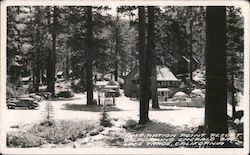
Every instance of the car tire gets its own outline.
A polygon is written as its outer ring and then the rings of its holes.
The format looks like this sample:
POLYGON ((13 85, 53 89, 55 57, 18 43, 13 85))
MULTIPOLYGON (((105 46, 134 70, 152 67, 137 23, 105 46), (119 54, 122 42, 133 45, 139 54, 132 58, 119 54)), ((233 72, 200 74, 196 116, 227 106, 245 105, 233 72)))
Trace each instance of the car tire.
POLYGON ((34 109, 34 106, 28 106, 28 109, 34 109))
POLYGON ((8 106, 7 105, 8 109, 13 109, 12 106, 8 106))

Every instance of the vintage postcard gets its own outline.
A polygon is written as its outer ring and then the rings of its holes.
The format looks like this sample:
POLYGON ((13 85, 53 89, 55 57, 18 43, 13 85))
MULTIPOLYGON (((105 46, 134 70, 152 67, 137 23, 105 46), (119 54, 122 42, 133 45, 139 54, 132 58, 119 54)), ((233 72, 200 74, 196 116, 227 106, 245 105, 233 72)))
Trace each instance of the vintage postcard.
POLYGON ((1 98, 1 134, 0 153, 5 154, 249 154, 249 3, 245 1, 210 1, 124 0, 91 1, 81 0, 47 0, 43 1, 33 0, 6 0, 1 2, 1 98))

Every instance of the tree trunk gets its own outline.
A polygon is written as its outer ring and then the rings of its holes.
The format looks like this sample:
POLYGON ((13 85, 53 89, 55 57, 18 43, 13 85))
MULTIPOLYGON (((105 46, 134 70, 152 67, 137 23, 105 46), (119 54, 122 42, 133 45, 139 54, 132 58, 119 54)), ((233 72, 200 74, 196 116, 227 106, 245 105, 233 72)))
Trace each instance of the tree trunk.
POLYGON ((149 88, 150 78, 148 72, 148 67, 147 54, 145 48, 145 7, 143 6, 139 6, 139 78, 140 86, 139 84, 140 96, 140 117, 139 124, 144 124, 148 122, 149 120, 148 114, 149 110, 149 88))
POLYGON ((151 92, 151 96, 150 94, 152 101, 152 108, 159 109, 158 97, 157 86, 157 76, 156 65, 155 56, 156 58, 154 47, 154 7, 152 6, 148 6, 148 30, 147 43, 147 47, 148 59, 150 63, 149 64, 149 73, 151 73, 150 78, 151 76, 151 90, 150 88, 151 92))
POLYGON ((157 83, 157 72, 155 64, 152 69, 151 82, 151 88, 152 104, 152 108, 156 109, 160 109, 159 102, 158 103, 158 98, 157 83))
POLYGON ((47 62, 46 72, 46 76, 47 80, 46 78, 47 82, 47 90, 50 91, 51 89, 51 79, 52 81, 51 76, 52 78, 51 73, 51 51, 52 50, 48 49, 47 62))
POLYGON ((92 71, 93 55, 93 46, 92 39, 93 31, 92 14, 92 6, 87 6, 87 17, 86 21, 87 31, 86 43, 87 49, 87 65, 86 72, 87 70, 86 74, 87 86, 87 105, 92 105, 93 103, 93 78, 92 80, 93 75, 92 71))
POLYGON ((206 90, 205 108, 206 130, 207 134, 214 133, 228 133, 227 120, 227 94, 226 71, 226 7, 217 7, 211 6, 213 7, 207 7, 206 18, 206 38, 207 42, 206 47, 206 90))
POLYGON ((51 88, 50 92, 51 92, 53 99, 55 96, 55 82, 56 66, 56 46, 57 30, 57 24, 58 26, 57 22, 58 10, 56 6, 54 6, 53 21, 52 42, 52 46, 51 63, 51 83, 50 81, 51 85, 50 88, 51 88))
POLYGON ((67 49, 66 54, 66 68, 65 66, 66 79, 69 80, 69 70, 70 66, 69 57, 69 53, 67 49))
POLYGON ((114 75, 115 81, 118 81, 118 63, 119 49, 119 44, 118 40, 119 42, 118 35, 119 35, 118 32, 119 34, 118 27, 118 21, 119 23, 118 19, 119 21, 118 15, 118 11, 117 13, 116 21, 115 30, 115 62, 114 71, 114 75))
POLYGON ((36 62, 35 77, 35 92, 38 92, 39 91, 40 77, 40 42, 39 44, 40 40, 40 33, 37 27, 36 34, 36 62))
POLYGON ((117 81, 118 81, 118 62, 119 61, 115 60, 115 64, 114 75, 114 80, 117 81))
POLYGON ((234 75, 232 72, 231 77, 232 82, 231 80, 232 84, 231 88, 232 86, 231 94, 232 108, 232 117, 235 118, 236 110, 236 106, 235 108, 236 104, 235 99, 234 93, 235 95, 234 82, 234 75))
POLYGON ((36 67, 34 67, 35 65, 33 61, 32 63, 32 67, 33 65, 32 70, 32 80, 33 88, 34 90, 36 86, 36 82, 35 73, 36 67))
MULTIPOLYGON (((51 71, 52 63, 52 51, 49 47, 48 49, 47 62, 47 75, 46 73, 47 77, 47 91, 51 92, 52 86, 52 69, 51 71)), ((48 7, 47 18, 47 20, 50 33, 51 31, 51 22, 50 22, 51 20, 50 7, 48 7)))
MULTIPOLYGON (((36 69, 35 64, 35 60, 32 59, 31 62, 31 71, 32 69, 30 76, 31 74, 32 80, 32 85, 34 89, 35 87, 35 67, 36 69)), ((35 38, 34 39, 34 34, 32 34, 31 37, 31 45, 34 46, 34 42, 35 38)), ((29 7, 29 13, 32 14, 32 7, 29 7)), ((32 25, 33 23, 34 25, 31 15, 30 18, 30 23, 31 21, 32 25)), ((30 30, 33 31, 33 30, 34 29, 30 30)), ((32 56, 34 56, 33 53, 32 56)), ((33 25, 31 26, 33 27, 33 25)))
POLYGON ((190 34, 189 39, 190 44, 189 47, 190 45, 189 57, 190 61, 189 65, 190 79, 190 87, 193 88, 191 87, 193 79, 193 73, 192 75, 193 71, 193 49, 192 45, 193 47, 192 36, 193 35, 192 28, 193 22, 191 18, 190 22, 190 26, 189 24, 190 28, 189 26, 190 30, 190 34))

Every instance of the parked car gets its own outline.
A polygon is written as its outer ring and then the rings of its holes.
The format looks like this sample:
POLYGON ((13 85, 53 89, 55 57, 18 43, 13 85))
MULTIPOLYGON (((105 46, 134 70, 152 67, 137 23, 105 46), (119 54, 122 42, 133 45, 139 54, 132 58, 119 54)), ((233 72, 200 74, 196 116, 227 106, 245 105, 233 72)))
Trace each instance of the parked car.
POLYGON ((26 107, 30 109, 34 109, 40 105, 32 98, 22 98, 16 99, 18 98, 11 98, 13 99, 9 99, 7 102, 7 105, 8 109, 15 109, 15 107, 26 107))
POLYGON ((42 96, 46 99, 50 99, 52 96, 53 95, 49 92, 42 92, 41 95, 42 96))
POLYGON ((30 97, 39 102, 43 101, 42 100, 42 97, 41 96, 34 93, 30 93, 32 94, 29 94, 29 98, 30 97))
POLYGON ((57 95, 55 96, 60 97, 69 98, 74 96, 75 95, 71 92, 73 91, 67 90, 63 90, 65 91, 59 91, 57 95))
POLYGON ((18 97, 23 98, 32 98, 36 101, 41 102, 43 98, 41 96, 34 93, 29 93, 31 94, 25 94, 18 97))

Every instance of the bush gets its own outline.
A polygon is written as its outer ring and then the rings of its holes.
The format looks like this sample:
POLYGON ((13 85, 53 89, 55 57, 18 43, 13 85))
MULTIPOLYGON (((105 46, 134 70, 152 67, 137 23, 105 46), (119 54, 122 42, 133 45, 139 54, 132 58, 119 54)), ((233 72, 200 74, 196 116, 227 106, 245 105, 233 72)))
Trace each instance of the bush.
POLYGON ((14 147, 21 148, 36 147, 41 145, 45 143, 45 141, 41 138, 30 133, 26 132, 19 132, 15 133, 7 133, 7 147, 11 147, 12 148, 14 147))
POLYGON ((10 147, 36 147, 41 145, 45 143, 56 144, 63 143, 61 144, 68 143, 71 141, 75 141, 77 138, 81 138, 85 136, 89 132, 93 130, 99 126, 95 123, 94 122, 80 121, 67 121, 63 120, 61 121, 55 121, 51 126, 41 125, 40 123, 36 124, 35 124, 26 130, 28 131, 23 134, 19 134, 22 132, 12 132, 7 134, 7 146, 10 147))
POLYGON ((45 108, 45 109, 42 114, 44 115, 44 121, 40 123, 42 124, 40 125, 46 125, 51 126, 53 124, 54 120, 53 121, 54 113, 54 108, 52 104, 50 103, 52 102, 47 102, 45 108))
POLYGON ((38 124, 34 125, 31 130, 29 130, 30 133, 34 133, 33 134, 43 138, 49 143, 57 144, 60 143, 64 143, 69 140, 74 141, 78 138, 80 138, 84 137, 83 133, 87 134, 86 133, 85 131, 90 131, 94 129, 95 127, 95 125, 91 123, 82 122, 70 121, 66 121, 62 120, 54 123, 50 126, 42 126, 38 124))
POLYGON ((106 109, 106 105, 104 105, 103 108, 102 117, 101 115, 100 125, 104 126, 105 127, 111 127, 112 125, 112 124, 109 117, 107 112, 106 109))

